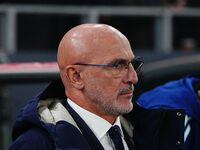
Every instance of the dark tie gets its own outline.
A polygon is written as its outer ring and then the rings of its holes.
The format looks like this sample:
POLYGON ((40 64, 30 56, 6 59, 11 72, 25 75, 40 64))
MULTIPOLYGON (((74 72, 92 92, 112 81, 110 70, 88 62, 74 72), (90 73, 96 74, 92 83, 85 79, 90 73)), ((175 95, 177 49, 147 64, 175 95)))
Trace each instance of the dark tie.
POLYGON ((108 132, 109 134, 109 135, 113 141, 115 146, 116 150, 124 150, 124 147, 122 142, 120 129, 119 126, 115 125, 116 126, 111 127, 108 132))

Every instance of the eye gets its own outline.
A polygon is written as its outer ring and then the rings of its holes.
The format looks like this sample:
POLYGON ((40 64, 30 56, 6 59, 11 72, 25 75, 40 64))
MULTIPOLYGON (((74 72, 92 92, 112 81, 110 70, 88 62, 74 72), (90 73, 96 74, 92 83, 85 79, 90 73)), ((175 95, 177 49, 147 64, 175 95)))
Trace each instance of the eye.
POLYGON ((115 66, 114 64, 115 68, 120 69, 125 69, 123 68, 128 69, 128 64, 126 60, 118 60, 115 64, 115 66))

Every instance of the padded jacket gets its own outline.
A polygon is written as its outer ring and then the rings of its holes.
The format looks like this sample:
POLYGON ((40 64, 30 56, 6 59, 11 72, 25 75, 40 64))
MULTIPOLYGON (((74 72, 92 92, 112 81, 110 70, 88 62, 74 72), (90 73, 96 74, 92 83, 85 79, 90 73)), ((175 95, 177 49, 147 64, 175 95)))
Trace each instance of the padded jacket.
MULTIPOLYGON (((67 103, 63 86, 62 81, 58 80, 53 82, 39 95, 20 111, 13 128, 13 134, 12 132, 13 142, 8 150, 103 150, 102 146, 94 135, 87 126, 86 124, 67 103)), ((183 150, 183 145, 184 115, 184 110, 180 109, 146 109, 140 106, 136 103, 134 103, 134 107, 132 112, 124 116, 121 116, 121 122, 122 126, 126 132, 129 139, 134 142, 135 148, 137 150, 183 150)))

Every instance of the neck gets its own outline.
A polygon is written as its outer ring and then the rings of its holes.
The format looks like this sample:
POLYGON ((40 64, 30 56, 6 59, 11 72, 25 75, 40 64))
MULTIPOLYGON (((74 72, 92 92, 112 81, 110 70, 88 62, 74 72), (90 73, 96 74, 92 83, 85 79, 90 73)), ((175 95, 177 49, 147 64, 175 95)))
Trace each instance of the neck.
POLYGON ((88 111, 102 118, 107 121, 111 124, 113 124, 118 116, 116 115, 106 113, 102 108, 99 108, 101 107, 95 104, 86 105, 78 103, 75 103, 78 105, 88 111))
POLYGON ((105 112, 103 108, 102 109, 99 105, 89 102, 91 101, 84 101, 84 99, 81 100, 80 98, 76 98, 68 97, 70 99, 79 106, 88 111, 102 118, 107 121, 111 124, 113 124, 118 116, 118 115, 109 114, 105 112))

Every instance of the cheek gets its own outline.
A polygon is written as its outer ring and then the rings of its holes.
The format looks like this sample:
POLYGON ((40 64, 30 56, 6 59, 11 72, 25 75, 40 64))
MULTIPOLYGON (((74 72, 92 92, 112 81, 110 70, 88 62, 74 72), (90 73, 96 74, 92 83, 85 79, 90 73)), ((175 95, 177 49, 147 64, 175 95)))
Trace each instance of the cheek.
POLYGON ((117 96, 118 93, 120 89, 120 84, 121 86, 122 80, 119 78, 113 78, 110 74, 109 72, 103 72, 105 73, 99 72, 95 72, 92 76, 91 73, 88 77, 90 78, 91 76, 94 80, 93 81, 95 82, 96 86, 104 92, 104 94, 110 97, 117 96))
POLYGON ((100 82, 101 86, 105 92, 111 95, 112 96, 116 96, 118 93, 120 89, 120 83, 122 83, 118 80, 109 78, 105 78, 101 81, 100 82))

